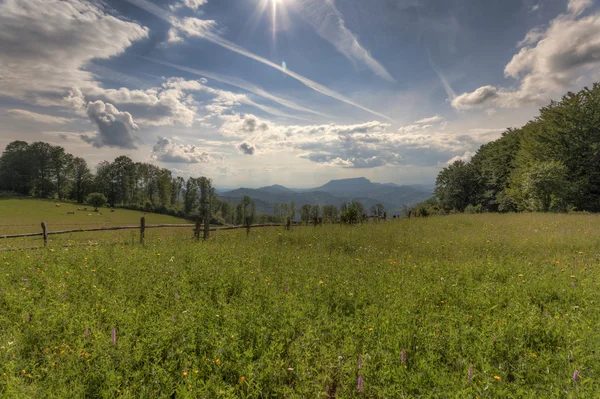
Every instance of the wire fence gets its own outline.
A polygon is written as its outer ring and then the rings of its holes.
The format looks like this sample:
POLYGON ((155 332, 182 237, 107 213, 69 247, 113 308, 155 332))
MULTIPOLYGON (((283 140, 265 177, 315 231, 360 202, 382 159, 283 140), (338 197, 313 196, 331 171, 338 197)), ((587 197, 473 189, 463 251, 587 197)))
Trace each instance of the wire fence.
MULTIPOLYGON (((283 227, 286 225, 278 224, 257 224, 249 226, 228 226, 216 227, 202 226, 199 220, 194 224, 161 224, 147 225, 144 217, 142 217, 139 225, 115 226, 91 227, 49 231, 47 223, 43 222, 39 225, 42 231, 26 233, 0 235, 0 240, 9 239, 18 239, 41 238, 43 241, 43 245, 34 245, 0 248, 0 251, 13 251, 29 249, 39 249, 47 247, 50 241, 49 236, 104 232, 125 231, 139 230, 139 244, 144 244, 147 234, 147 230, 169 229, 173 230, 186 229, 192 229, 193 235, 190 237, 200 241, 201 236, 207 240, 210 232, 245 229, 248 231, 253 228, 266 227, 283 227)), ((91 240, 86 243, 77 243, 69 239, 66 244, 59 245, 63 247, 101 245, 112 245, 125 244, 124 242, 112 243, 103 243, 91 240)), ((73 224, 53 224, 53 226, 73 226, 73 224)), ((132 234, 130 244, 136 243, 132 234)), ((23 226, 31 227, 37 225, 28 225, 22 225, 23 226)))

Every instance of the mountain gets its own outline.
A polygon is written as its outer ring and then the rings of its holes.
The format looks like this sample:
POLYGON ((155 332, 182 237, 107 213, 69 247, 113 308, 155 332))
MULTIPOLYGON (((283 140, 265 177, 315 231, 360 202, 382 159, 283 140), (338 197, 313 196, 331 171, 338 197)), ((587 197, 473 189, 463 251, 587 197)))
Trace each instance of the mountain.
POLYGON ((363 177, 349 179, 333 180, 322 186, 310 189, 292 189, 279 185, 274 185, 255 189, 243 188, 227 191, 222 191, 218 194, 221 200, 238 203, 244 196, 248 196, 255 200, 258 212, 272 214, 276 203, 289 203, 294 200, 298 209, 304 204, 317 205, 334 205, 339 206, 343 203, 355 200, 364 204, 367 209, 376 204, 381 203, 387 211, 388 215, 399 214, 403 205, 410 206, 428 199, 433 195, 433 187, 424 185, 399 185, 391 183, 373 183, 369 179, 363 177))

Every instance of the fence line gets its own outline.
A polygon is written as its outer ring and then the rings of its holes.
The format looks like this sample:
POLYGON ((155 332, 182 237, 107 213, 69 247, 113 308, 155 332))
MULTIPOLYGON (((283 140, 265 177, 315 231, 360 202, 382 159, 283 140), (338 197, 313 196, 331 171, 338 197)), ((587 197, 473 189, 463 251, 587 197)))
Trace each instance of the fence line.
MULTIPOLYGON (((201 231, 204 231, 204 239, 208 238, 208 232, 213 231, 221 231, 241 229, 246 229, 262 227, 283 227, 286 225, 278 224, 257 224, 249 226, 232 226, 205 228, 203 229, 199 220, 194 224, 167 224, 145 225, 145 217, 142 217, 139 226, 132 225, 128 226, 117 226, 68 230, 48 231, 46 222, 41 222, 42 232, 4 235, 0 235, 0 239, 21 238, 42 236, 44 241, 44 246, 17 248, 0 248, 0 251, 9 251, 29 249, 39 249, 48 246, 48 236, 53 235, 57 235, 77 233, 105 231, 130 230, 140 230, 140 244, 144 243, 146 229, 167 228, 194 228, 194 238, 199 240, 201 231)), ((72 245, 66 245, 64 247, 74 246, 72 245)))

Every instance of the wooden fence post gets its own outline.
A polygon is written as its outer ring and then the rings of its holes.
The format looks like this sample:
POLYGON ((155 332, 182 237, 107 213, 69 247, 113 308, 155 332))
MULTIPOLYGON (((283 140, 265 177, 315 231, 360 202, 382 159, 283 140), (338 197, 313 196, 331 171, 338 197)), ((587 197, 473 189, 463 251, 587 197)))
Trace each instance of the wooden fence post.
POLYGON ((201 229, 201 221, 199 217, 196 218, 196 223, 194 233, 194 237, 198 242, 199 238, 201 229))
POLYGON ((206 218, 205 216, 204 221, 204 230, 203 239, 205 240, 209 238, 210 224, 210 218, 206 218))
POLYGON ((44 247, 46 247, 48 243, 47 226, 45 222, 42 222, 41 225, 43 231, 43 235, 44 247))
POLYGON ((140 244, 144 245, 145 231, 145 217, 142 217, 140 223, 140 244))

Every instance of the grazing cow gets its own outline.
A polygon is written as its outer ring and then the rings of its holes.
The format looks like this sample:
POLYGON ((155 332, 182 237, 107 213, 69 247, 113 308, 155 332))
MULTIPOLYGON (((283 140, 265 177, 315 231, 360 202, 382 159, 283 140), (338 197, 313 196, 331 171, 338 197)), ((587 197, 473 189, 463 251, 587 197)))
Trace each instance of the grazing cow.
POLYGON ((77 208, 77 211, 81 211, 82 209, 81 208, 77 208))
POLYGON ((88 213, 87 216, 91 216, 93 215, 88 213))
POLYGON ((111 213, 116 211, 113 209, 112 208, 110 212, 111 212, 111 213))
POLYGON ((98 216, 102 216, 102 213, 98 213, 98 216))
POLYGON ((83 211, 87 211, 87 208, 83 208, 83 211))
POLYGON ((57 203, 56 202, 55 207, 60 207, 60 205, 61 204, 57 203))
POLYGON ((73 211, 69 211, 68 210, 67 215, 75 215, 75 212, 73 211))

